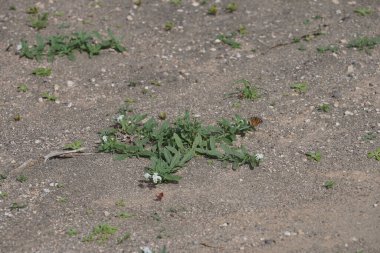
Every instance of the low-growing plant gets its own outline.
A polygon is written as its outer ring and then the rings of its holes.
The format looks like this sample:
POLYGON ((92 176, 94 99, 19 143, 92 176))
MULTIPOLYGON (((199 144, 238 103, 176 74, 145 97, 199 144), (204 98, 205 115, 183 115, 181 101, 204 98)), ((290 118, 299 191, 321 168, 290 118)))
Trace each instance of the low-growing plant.
POLYGON ((21 183, 26 182, 28 178, 28 177, 22 174, 16 177, 16 181, 20 182, 21 183))
POLYGON ((29 26, 39 31, 40 30, 46 28, 48 24, 48 18, 49 14, 48 13, 44 13, 42 14, 37 14, 33 15, 30 19, 30 22, 29 26))
POLYGON ((27 207, 27 206, 26 204, 22 204, 15 202, 10 206, 10 210, 19 210, 27 207))
POLYGON ((306 153, 307 158, 308 158, 315 161, 319 162, 321 159, 321 153, 318 151, 315 152, 313 151, 306 153))
POLYGON ((34 15, 39 13, 39 11, 38 7, 34 6, 33 7, 29 7, 26 11, 27 15, 28 14, 34 15))
POLYGON ((329 45, 327 46, 321 46, 317 47, 317 52, 320 53, 324 53, 329 51, 335 53, 339 51, 339 48, 335 45, 329 45))
POLYGON ((78 140, 77 140, 73 142, 65 145, 64 148, 64 149, 69 150, 76 150, 81 148, 82 146, 82 141, 78 140))
POLYGON ((72 237, 77 235, 78 233, 78 232, 75 228, 71 228, 67 230, 66 233, 68 236, 72 237))
POLYGON ((237 95, 239 99, 243 99, 254 100, 258 99, 260 96, 260 95, 257 88, 251 84, 248 80, 244 79, 240 79, 242 80, 237 80, 235 83, 239 84, 240 83, 244 85, 244 87, 242 88, 238 88, 236 92, 229 93, 228 96, 230 96, 237 95))
POLYGON ((368 158, 373 158, 377 160, 378 161, 380 161, 380 147, 378 147, 375 151, 371 152, 370 151, 367 155, 368 158))
POLYGON ((182 4, 182 0, 170 0, 170 3, 174 5, 181 5, 182 4))
POLYGON ((375 132, 370 132, 366 133, 365 135, 363 135, 362 139, 366 141, 370 141, 376 139, 377 135, 375 132))
POLYGON ((371 15, 373 13, 373 9, 369 7, 359 7, 355 9, 354 12, 355 13, 359 15, 360 16, 364 16, 371 15))
POLYGON ((245 26, 244 25, 240 25, 237 31, 239 34, 239 35, 243 36, 247 34, 247 30, 245 26))
POLYGON ((28 90, 28 88, 26 84, 21 84, 17 87, 17 91, 20 92, 27 92, 28 90))
POLYGON ((244 147, 235 147, 231 144, 236 140, 236 135, 243 135, 249 131, 255 130, 254 126, 250 125, 249 121, 238 116, 232 121, 224 119, 220 120, 217 125, 211 126, 204 126, 195 119, 190 118, 190 114, 187 111, 184 116, 176 119, 174 123, 170 124, 167 120, 161 122, 157 122, 154 117, 147 119, 146 115, 137 114, 127 115, 123 114, 118 116, 115 123, 114 128, 104 130, 100 133, 101 139, 101 143, 99 147, 100 152, 116 153, 118 159, 125 159, 129 157, 143 157, 151 159, 151 164, 146 170, 144 177, 149 181, 154 183, 171 182, 177 182, 181 177, 174 174, 196 155, 202 155, 206 157, 232 163, 234 169, 242 165, 249 165, 251 169, 259 165, 262 156, 254 155, 250 154, 244 147))
POLYGON ((117 244, 121 244, 122 243, 126 240, 130 238, 131 234, 127 232, 125 232, 122 236, 117 239, 117 244))
POLYGON ((115 216, 119 218, 125 219, 133 217, 133 215, 127 212, 122 212, 120 213, 119 213, 115 216))
POLYGON ((6 192, 0 191, 0 199, 3 199, 8 197, 8 194, 6 192))
POLYGON ((0 174, 0 180, 4 180, 7 179, 7 176, 1 173, 0 174))
POLYGON ((16 9, 17 8, 13 5, 12 4, 9 8, 10 11, 15 11, 16 9))
POLYGON ((230 13, 232 13, 236 11, 237 9, 237 4, 234 2, 230 3, 228 3, 226 7, 226 11, 230 13))
POLYGON ((380 36, 371 37, 363 36, 365 37, 360 37, 352 40, 348 43, 347 47, 350 48, 356 48, 359 50, 365 50, 368 54, 369 52, 369 50, 374 48, 375 46, 380 44, 380 36))
POLYGON ((41 96, 44 100, 45 99, 49 101, 52 101, 53 102, 57 100, 57 97, 54 95, 48 92, 45 92, 41 94, 41 96))
POLYGON ((111 236, 117 232, 117 228, 109 225, 107 224, 101 224, 94 227, 89 235, 85 236, 82 241, 85 242, 89 242, 96 241, 99 243, 103 243, 107 241, 111 236))
POLYGON ((142 0, 133 0, 133 4, 137 6, 141 6, 142 2, 142 0))
POLYGON ((326 103, 322 103, 324 104, 319 105, 318 110, 321 111, 325 112, 329 112, 331 109, 330 105, 326 103))
POLYGON ((52 72, 52 69, 50 68, 39 67, 39 68, 34 69, 32 73, 34 75, 39 77, 43 77, 50 76, 52 72))
POLYGON ((221 34, 217 36, 217 40, 218 38, 220 41, 234 49, 241 48, 241 44, 237 42, 234 38, 234 34, 227 35, 221 34))
POLYGON ((115 203, 116 206, 119 207, 125 207, 125 205, 126 205, 124 200, 120 199, 121 200, 117 200, 115 203))
POLYGON ((214 15, 215 17, 216 13, 217 15, 218 9, 216 4, 212 4, 214 5, 211 5, 207 12, 208 15, 214 15))
POLYGON ((174 27, 174 23, 171 21, 167 21, 166 23, 165 21, 164 29, 165 31, 169 31, 173 29, 174 27))
POLYGON ((97 32, 77 32, 73 33, 69 36, 59 34, 47 37, 43 37, 37 33, 36 38, 36 44, 32 46, 29 45, 28 41, 24 40, 21 41, 21 47, 18 53, 21 57, 25 57, 29 59, 35 59, 40 62, 45 56, 50 61, 54 60, 56 56, 67 56, 69 60, 75 60, 74 52, 77 51, 81 53, 84 52, 88 54, 90 58, 95 55, 99 55, 101 50, 109 49, 113 49, 118 52, 123 52, 127 50, 120 44, 120 40, 116 38, 112 31, 108 30, 108 38, 105 38, 97 32))
POLYGON ((335 186, 335 182, 332 180, 327 180, 324 184, 323 186, 327 189, 331 189, 335 186))
POLYGON ((290 86, 292 89, 301 94, 301 93, 305 93, 308 89, 308 87, 307 83, 303 82, 299 83, 295 83, 290 86))

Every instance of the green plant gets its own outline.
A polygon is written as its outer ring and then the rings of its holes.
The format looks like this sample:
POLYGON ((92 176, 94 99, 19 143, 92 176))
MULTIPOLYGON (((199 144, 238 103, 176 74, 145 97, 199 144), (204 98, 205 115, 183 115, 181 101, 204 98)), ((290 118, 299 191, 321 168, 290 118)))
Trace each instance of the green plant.
POLYGON ((64 147, 64 149, 69 150, 76 150, 81 148, 82 146, 82 142, 79 140, 77 140, 69 144, 66 144, 64 147))
POLYGON ((166 23, 165 21, 164 29, 165 31, 169 31, 173 29, 174 27, 174 23, 171 21, 167 21, 166 23))
POLYGON ((241 89, 238 89, 237 92, 233 92, 228 94, 228 96, 234 95, 238 95, 238 98, 241 99, 255 100, 259 98, 260 96, 260 95, 256 87, 253 86, 249 81, 245 79, 240 79, 242 80, 238 80, 234 83, 241 83, 245 86, 241 89))
POLYGON ((41 14, 36 14, 31 17, 29 26, 30 26, 35 29, 40 30, 46 28, 48 24, 48 18, 49 14, 48 13, 45 13, 41 14))
POLYGON ((234 37, 234 34, 228 35, 221 34, 217 36, 217 40, 218 39, 225 44, 230 46, 230 47, 235 49, 237 48, 241 48, 241 44, 236 41, 233 37, 234 37))
POLYGON ((305 19, 303 22, 304 25, 308 25, 312 22, 308 19, 305 19))
POLYGON ((15 120, 13 121, 20 121, 21 119, 21 115, 20 114, 16 114, 13 119, 15 120))
POLYGON ((13 5, 12 4, 9 8, 10 11, 15 11, 16 9, 17 8, 13 5))
POLYGON ((141 6, 142 2, 142 0, 133 0, 133 4, 137 6, 141 6))
POLYGON ((300 83, 295 83, 290 86, 292 89, 299 93, 304 93, 308 90, 308 86, 306 82, 302 82, 300 83))
POLYGON ((355 13, 361 16, 364 16, 371 15, 373 12, 372 8, 368 7, 359 7, 355 9, 354 12, 355 13))
POLYGON ((26 180, 27 182, 28 177, 24 175, 20 174, 22 175, 20 175, 16 177, 16 181, 20 182, 21 183, 25 182, 26 180))
POLYGON ((120 199, 121 200, 117 200, 115 203, 116 206, 119 207, 125 207, 125 205, 126 205, 124 200, 120 199))
POLYGON ((182 4, 182 0, 170 0, 170 3, 174 5, 181 5, 182 4))
POLYGON ((21 41, 21 48, 18 53, 19 53, 20 57, 25 57, 29 59, 35 59, 40 62, 45 57, 47 57, 48 61, 53 61, 56 56, 67 56, 69 60, 75 60, 74 52, 77 51, 81 53, 84 52, 88 54, 90 58, 95 55, 99 55, 101 50, 109 49, 113 49, 118 52, 123 52, 127 50, 122 46, 111 30, 108 30, 108 38, 105 38, 97 32, 77 32, 73 33, 69 36, 63 35, 56 35, 44 37, 38 34, 36 36, 36 44, 30 47, 28 41, 24 40, 21 41))
POLYGON ((156 221, 161 221, 161 218, 158 213, 154 212, 156 213, 154 213, 150 216, 156 221))
POLYGON ((34 15, 39 13, 39 11, 38 7, 34 6, 33 7, 29 7, 26 11, 27 14, 31 14, 34 15))
POLYGON ((121 236, 121 237, 117 239, 117 244, 121 244, 122 243, 126 240, 130 238, 130 233, 126 232, 121 236))
POLYGON ((318 110, 321 111, 325 112, 329 112, 331 109, 330 105, 326 103, 321 104, 323 105, 319 105, 318 110))
POLYGON ((317 47, 317 52, 320 53, 324 53, 329 51, 335 53, 339 51, 339 48, 337 46, 333 45, 329 45, 327 46, 323 46, 317 47))
POLYGON ((292 43, 299 43, 301 40, 302 39, 298 37, 294 37, 292 40, 292 43))
POLYGON ((368 132, 370 133, 365 133, 367 134, 363 135, 362 139, 366 141, 370 141, 376 139, 377 136, 375 132, 368 132))
POLYGON ((20 92, 27 92, 28 90, 28 86, 27 88, 26 84, 21 84, 17 87, 17 91, 20 92))
POLYGON ((238 116, 232 121, 224 119, 220 120, 216 126, 205 126, 196 120, 191 118, 187 111, 184 116, 176 119, 174 123, 172 124, 165 120, 160 123, 153 118, 147 119, 147 116, 139 114, 133 115, 122 115, 118 116, 114 128, 104 130, 100 134, 102 140, 98 151, 118 154, 117 159, 125 159, 129 157, 145 157, 151 159, 151 164, 146 170, 144 177, 148 180, 154 183, 169 182, 176 182, 181 178, 174 174, 196 155, 200 155, 226 162, 231 162, 234 169, 244 164, 249 165, 251 169, 259 165, 261 159, 260 156, 249 154, 247 150, 243 147, 232 147, 233 141, 236 140, 236 135, 243 135, 249 131, 254 130, 254 127, 249 124, 249 121, 238 116))
POLYGON ((164 120, 168 117, 167 116, 166 112, 160 112, 158 116, 160 120, 164 120))
POLYGON ((237 9, 237 4, 233 2, 232 3, 228 3, 226 7, 226 11, 230 13, 232 13, 236 11, 237 9))
POLYGON ((319 151, 313 152, 314 151, 306 153, 306 156, 310 159, 314 160, 318 162, 321 160, 321 153, 319 151))
POLYGON ((50 76, 52 72, 52 69, 50 68, 39 67, 39 68, 34 69, 32 73, 34 75, 39 77, 43 77, 50 76))
POLYGON ((0 174, 0 180, 4 180, 7 179, 7 176, 1 173, 0 174))
POLYGON ((78 233, 78 232, 75 228, 71 228, 67 230, 66 233, 68 236, 72 237, 77 235, 78 233))
POLYGON ((3 199, 7 197, 9 195, 5 192, 0 191, 0 199, 3 199))
POLYGON ((368 158, 373 158, 377 160, 378 161, 380 161, 380 147, 378 147, 375 151, 371 152, 370 151, 367 155, 368 158))
POLYGON ((56 202, 63 203, 67 203, 68 200, 67 197, 58 196, 56 200, 58 201, 56 202))
POLYGON ((14 202, 10 207, 10 210, 17 210, 22 209, 27 207, 27 206, 26 204, 22 204, 14 202))
POLYGON ((125 219, 133 217, 133 215, 127 212, 122 212, 118 214, 115 216, 119 218, 125 219))
POLYGON ((324 184, 323 186, 327 189, 331 189, 335 186, 335 182, 332 180, 327 180, 324 184))
POLYGON ((356 48, 359 50, 364 50, 368 53, 370 49, 373 49, 376 45, 380 44, 380 36, 370 37, 363 36, 365 37, 360 37, 352 40, 348 43, 347 47, 350 48, 356 48))
POLYGON ((239 34, 239 35, 243 36, 247 34, 247 30, 245 26, 244 25, 240 25, 237 31, 239 34))
POLYGON ((103 243, 109 239, 110 237, 111 236, 117 232, 117 228, 109 225, 107 224, 101 224, 94 227, 89 235, 85 236, 82 241, 85 242, 89 242, 96 241, 99 243, 103 243))
POLYGON ((214 5, 210 5, 212 6, 208 9, 207 14, 210 15, 214 15, 214 17, 217 13, 218 9, 217 10, 217 5, 213 4, 214 5))
POLYGON ((47 100, 50 101, 56 101, 57 97, 54 95, 48 92, 45 92, 41 94, 41 96, 42 98, 47 100))

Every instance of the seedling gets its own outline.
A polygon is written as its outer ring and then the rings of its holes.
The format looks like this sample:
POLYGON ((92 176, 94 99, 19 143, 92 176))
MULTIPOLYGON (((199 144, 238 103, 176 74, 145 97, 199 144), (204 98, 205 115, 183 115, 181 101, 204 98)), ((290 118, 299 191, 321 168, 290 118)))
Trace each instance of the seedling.
POLYGON ((321 159, 321 153, 318 151, 314 152, 310 152, 306 153, 306 155, 309 159, 319 162, 321 159))
POLYGON ((349 48, 356 48, 359 50, 365 50, 368 54, 369 52, 369 50, 374 48, 375 46, 380 44, 380 36, 370 37, 369 37, 363 36, 365 37, 360 37, 356 39, 350 41, 347 46, 349 48))
POLYGON ((303 51, 307 50, 306 49, 305 45, 304 44, 300 44, 300 47, 299 45, 298 50, 303 51))
POLYGON ((21 183, 25 182, 26 180, 27 182, 28 177, 24 175, 20 175, 16 177, 16 181, 20 182, 21 183))
POLYGON ((37 68, 33 70, 32 74, 39 77, 43 77, 50 76, 52 72, 52 69, 51 68, 47 68, 39 67, 41 68, 37 68))
POLYGON ((122 243, 126 240, 130 238, 130 233, 126 232, 121 236, 121 237, 117 239, 117 244, 121 244, 122 243))
POLYGON ((170 0, 170 3, 174 5, 178 5, 177 6, 182 4, 182 0, 170 0))
POLYGON ((156 221, 161 221, 161 218, 158 213, 155 212, 155 213, 150 216, 156 221))
POLYGON ((96 241, 99 243, 103 243, 107 241, 111 236, 117 232, 117 228, 109 225, 107 224, 100 224, 93 228, 92 232, 87 236, 83 238, 82 242, 89 242, 96 241))
POLYGON ((327 180, 324 184, 323 186, 327 189, 331 189, 335 186, 335 182, 332 180, 327 180))
POLYGON ((230 13, 232 13, 236 11, 237 9, 237 4, 233 2, 231 3, 229 3, 226 8, 226 11, 230 13))
POLYGON ((211 5, 211 6, 208 10, 207 14, 210 15, 214 15, 215 16, 216 15, 218 10, 216 5, 215 4, 211 5))
POLYGON ((355 8, 354 13, 355 13, 359 15, 360 16, 365 16, 370 15, 374 12, 373 11, 370 7, 360 7, 356 9, 355 8))
POLYGON ((29 7, 26 11, 27 14, 31 14, 34 15, 39 13, 39 11, 38 7, 34 6, 33 7, 29 7))
POLYGON ((8 197, 8 194, 5 192, 0 191, 0 199, 3 199, 8 197))
POLYGON ((119 218, 125 219, 133 217, 133 215, 127 212, 122 212, 118 214, 115 216, 119 218))
POLYGON ((125 207, 126 204, 125 204, 124 200, 120 199, 121 200, 117 200, 115 203, 116 206, 119 207, 125 207))
POLYGON ((27 92, 28 90, 28 86, 27 88, 26 84, 19 84, 21 85, 17 87, 17 91, 20 92, 27 92))
POLYGON ((371 152, 370 151, 367 155, 368 158, 373 158, 377 160, 378 161, 380 161, 380 147, 378 147, 375 151, 371 152))
POLYGON ((77 140, 69 144, 66 144, 64 147, 64 149, 69 150, 76 150, 81 148, 82 146, 82 142, 79 140, 77 140))
POLYGON ((1 173, 0 174, 0 180, 4 180, 7 179, 7 176, 1 173))
POLYGON ((17 8, 13 5, 12 4, 9 8, 10 11, 15 11, 16 9, 17 8))
POLYGON ((41 94, 41 96, 44 100, 45 99, 49 101, 53 101, 52 102, 56 101, 57 97, 54 95, 48 92, 45 92, 41 94))
POLYGON ((42 14, 37 14, 33 16, 30 20, 30 22, 29 26, 31 26, 33 28, 38 30, 38 31, 47 27, 48 23, 48 13, 44 13, 42 14))
POLYGON ((78 232, 75 228, 71 228, 67 230, 66 234, 71 237, 75 236, 79 233, 78 232))
POLYGON ((133 4, 137 6, 141 6, 142 2, 142 0, 133 0, 133 4))
POLYGON ((292 89, 301 94, 301 93, 305 93, 308 89, 308 87, 307 83, 303 82, 301 83, 295 83, 290 86, 292 89))
POLYGON ((56 200, 58 201, 56 202, 62 203, 66 203, 68 201, 67 197, 58 196, 56 200))
POLYGON ((160 112, 158 116, 160 120, 164 120, 168 117, 167 116, 166 112, 160 112))
POLYGON ((27 206, 26 204, 22 204, 14 202, 10 207, 10 210, 19 210, 27 207, 27 206))
POLYGON ((307 19, 303 21, 304 26, 305 25, 308 25, 312 22, 308 19, 307 19))
POLYGON ((298 37, 295 37, 292 39, 292 43, 298 43, 302 40, 298 37))
POLYGON ((16 114, 13 119, 15 120, 13 121, 20 121, 21 119, 21 115, 20 114, 16 114))
POLYGON ((320 53, 324 53, 329 51, 334 53, 338 52, 339 48, 337 46, 333 45, 328 45, 330 46, 323 46, 317 47, 317 52, 320 53))
POLYGON ((167 21, 164 26, 164 30, 167 31, 169 31, 173 29, 174 27, 174 23, 170 21, 167 21))
POLYGON ((233 34, 229 35, 227 35, 221 34, 217 36, 217 40, 218 39, 225 44, 230 46, 230 47, 235 49, 240 48, 241 48, 241 44, 236 41, 233 37, 234 37, 233 34))
POLYGON ((332 109, 331 108, 329 104, 323 103, 325 104, 320 105, 318 108, 319 111, 328 112, 332 109))
POLYGON ((376 139, 377 135, 375 134, 377 133, 371 132, 367 133, 361 138, 366 141, 370 141, 376 139))
POLYGON ((238 80, 234 83, 241 83, 245 86, 241 89, 238 89, 237 92, 230 93, 226 96, 237 95, 238 95, 238 98, 241 99, 255 100, 259 98, 260 96, 258 91, 257 88, 252 85, 251 84, 248 80, 242 79, 240 80, 238 80))

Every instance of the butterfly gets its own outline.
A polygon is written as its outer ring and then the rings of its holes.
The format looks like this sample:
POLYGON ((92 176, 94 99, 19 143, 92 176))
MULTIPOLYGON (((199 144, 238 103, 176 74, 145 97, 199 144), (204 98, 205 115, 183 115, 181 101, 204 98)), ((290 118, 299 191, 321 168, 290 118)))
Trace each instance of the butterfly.
POLYGON ((263 123, 263 120, 259 117, 258 117, 254 116, 256 117, 251 117, 249 120, 249 125, 252 127, 256 127, 263 123))

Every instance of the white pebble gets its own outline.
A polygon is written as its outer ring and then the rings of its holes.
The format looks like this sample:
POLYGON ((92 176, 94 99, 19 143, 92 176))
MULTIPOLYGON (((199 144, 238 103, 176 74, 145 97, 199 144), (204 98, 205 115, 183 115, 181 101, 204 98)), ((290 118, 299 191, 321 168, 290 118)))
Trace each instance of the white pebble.
POLYGON ((72 87, 74 84, 74 82, 70 80, 67 81, 67 86, 70 87, 72 87))
POLYGON ((350 111, 345 111, 344 115, 349 116, 355 115, 354 114, 354 113, 350 111))

